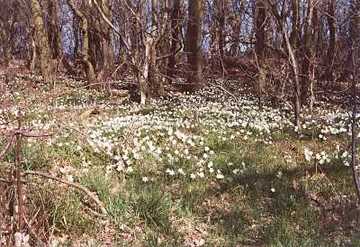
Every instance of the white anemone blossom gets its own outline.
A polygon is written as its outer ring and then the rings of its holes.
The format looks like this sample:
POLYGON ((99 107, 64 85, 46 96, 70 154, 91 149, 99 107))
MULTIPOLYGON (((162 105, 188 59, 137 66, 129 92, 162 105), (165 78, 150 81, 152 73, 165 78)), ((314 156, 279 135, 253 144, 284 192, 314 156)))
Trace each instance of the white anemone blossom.
POLYGON ((309 149, 305 147, 304 149, 304 153, 305 159, 308 163, 309 162, 312 160, 314 152, 309 149))

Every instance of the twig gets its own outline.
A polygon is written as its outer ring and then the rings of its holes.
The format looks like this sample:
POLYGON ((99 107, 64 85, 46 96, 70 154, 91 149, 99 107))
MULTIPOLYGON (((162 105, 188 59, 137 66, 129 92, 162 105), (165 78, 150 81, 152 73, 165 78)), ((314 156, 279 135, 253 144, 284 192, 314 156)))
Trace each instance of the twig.
POLYGON ((9 136, 14 137, 17 135, 21 135, 22 137, 35 138, 45 137, 49 137, 53 135, 53 133, 32 133, 31 130, 33 129, 21 128, 17 128, 13 129, 9 129, 4 132, 0 132, 4 135, 5 135, 9 136))
POLYGON ((102 202, 91 192, 86 188, 82 186, 79 184, 74 183, 61 179, 57 177, 52 176, 52 175, 41 172, 33 171, 27 171, 22 174, 27 175, 38 176, 56 181, 64 184, 77 189, 83 192, 91 199, 97 204, 100 210, 104 216, 108 215, 108 214, 102 202))
POLYGON ((112 23, 105 14, 102 10, 97 1, 95 0, 93 0, 94 3, 103 20, 105 21, 107 25, 111 27, 116 34, 117 34, 120 39, 121 43, 123 44, 127 51, 130 51, 129 46, 125 41, 122 34, 121 33, 112 23))
POLYGON ((166 54, 156 58, 156 61, 158 61, 166 59, 177 54, 183 49, 183 45, 181 41, 180 46, 175 52, 174 52, 166 54))
POLYGON ((11 184, 12 182, 12 181, 1 178, 0 177, 0 182, 3 183, 11 184))
POLYGON ((115 70, 113 70, 115 71, 111 73, 111 77, 115 77, 114 76, 120 68, 126 64, 126 61, 123 62, 117 66, 115 70))
POLYGON ((30 220, 30 224, 28 221, 25 216, 26 215, 23 215, 23 219, 25 223, 26 224, 30 234, 37 242, 37 246, 45 246, 45 244, 43 242, 35 232, 32 228, 31 226, 32 222, 30 220))
MULTIPOLYGON (((23 214, 24 216, 23 209, 23 203, 24 205, 23 198, 23 191, 21 179, 21 155, 22 141, 23 133, 19 132, 14 135, 16 139, 15 140, 15 164, 14 177, 16 181, 14 181, 14 185, 16 182, 16 189, 18 200, 18 206, 17 204, 18 210, 18 230, 21 231, 23 227, 23 214)), ((18 128, 20 131, 22 123, 20 116, 18 119, 18 128)))
POLYGON ((208 83, 211 85, 217 87, 223 91, 228 94, 235 99, 236 102, 238 102, 238 98, 232 93, 227 90, 222 86, 216 83, 208 83))

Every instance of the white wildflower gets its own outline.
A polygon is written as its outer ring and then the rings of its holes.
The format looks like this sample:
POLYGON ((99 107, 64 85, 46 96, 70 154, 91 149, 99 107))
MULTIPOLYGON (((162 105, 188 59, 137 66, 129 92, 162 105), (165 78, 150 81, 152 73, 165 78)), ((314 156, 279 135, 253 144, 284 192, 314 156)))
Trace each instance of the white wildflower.
POLYGON ((221 173, 222 172, 218 170, 216 176, 217 179, 223 179, 224 177, 225 176, 221 173))
POLYGON ((343 158, 348 158, 349 157, 349 153, 346 151, 345 150, 341 156, 343 158))
POLYGON ((129 174, 133 172, 133 169, 130 165, 128 168, 127 166, 126 173, 130 173, 129 174))
POLYGON ((197 174, 200 178, 204 178, 205 176, 204 172, 198 172, 197 174))
POLYGON ((168 175, 173 176, 175 175, 175 171, 171 169, 167 168, 169 169, 165 169, 167 170, 165 171, 168 175))
POLYGON ((305 160, 308 162, 310 162, 313 156, 313 152, 309 149, 308 148, 304 148, 304 152, 305 160))
POLYGON ((179 168, 178 171, 179 174, 184 175, 186 174, 182 168, 179 168))
POLYGON ((237 175, 238 174, 240 170, 239 169, 235 169, 231 172, 233 172, 233 174, 237 175))

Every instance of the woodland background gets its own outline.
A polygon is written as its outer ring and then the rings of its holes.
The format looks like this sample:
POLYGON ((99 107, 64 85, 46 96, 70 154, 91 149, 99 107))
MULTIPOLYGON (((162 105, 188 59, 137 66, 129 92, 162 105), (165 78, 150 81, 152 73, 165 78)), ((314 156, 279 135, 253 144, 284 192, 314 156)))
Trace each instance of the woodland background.
POLYGON ((359 246, 360 212, 360 169, 358 163, 358 110, 360 54, 360 0, 0 0, 0 246, 301 246, 359 246))

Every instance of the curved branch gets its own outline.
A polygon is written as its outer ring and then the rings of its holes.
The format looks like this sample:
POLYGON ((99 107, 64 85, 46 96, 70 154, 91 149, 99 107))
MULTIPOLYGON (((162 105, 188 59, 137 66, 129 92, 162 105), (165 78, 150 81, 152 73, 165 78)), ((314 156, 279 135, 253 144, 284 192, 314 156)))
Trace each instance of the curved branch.
POLYGON ((156 58, 156 61, 158 61, 166 59, 170 57, 179 53, 183 48, 183 44, 181 43, 180 47, 174 52, 173 53, 169 53, 167 54, 156 58))
POLYGON ((86 188, 85 187, 75 183, 64 180, 46 173, 34 171, 27 171, 22 174, 27 175, 38 176, 56 181, 64 184, 74 188, 84 193, 91 199, 95 202, 100 209, 103 215, 104 216, 106 216, 108 214, 102 201, 101 201, 91 192, 86 188))
POLYGON ((108 24, 119 37, 122 44, 125 46, 126 50, 129 50, 129 48, 128 44, 127 44, 122 36, 122 35, 107 17, 103 11, 102 10, 97 1, 98 0, 93 0, 94 4, 95 4, 96 8, 105 22, 108 24))

